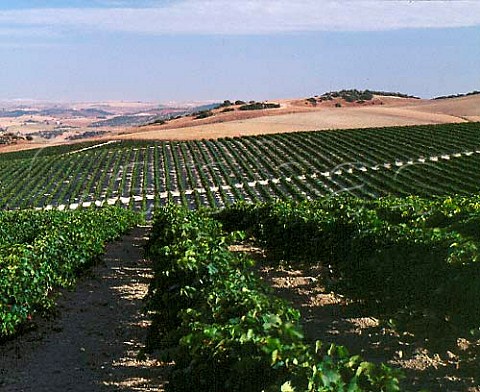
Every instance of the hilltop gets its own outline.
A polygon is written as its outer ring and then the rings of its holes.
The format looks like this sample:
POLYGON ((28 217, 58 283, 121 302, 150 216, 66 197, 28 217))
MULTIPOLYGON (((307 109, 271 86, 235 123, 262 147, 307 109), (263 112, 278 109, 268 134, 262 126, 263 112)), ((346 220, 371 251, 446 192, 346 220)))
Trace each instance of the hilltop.
POLYGON ((126 103, 122 102, 88 103, 72 105, 46 104, 39 105, 25 104, 4 108, 0 115, 0 129, 3 135, 9 134, 0 151, 11 151, 42 147, 48 145, 72 144, 79 141, 138 140, 187 140, 315 130, 456 123, 480 121, 480 94, 461 94, 440 99, 421 99, 407 94, 354 89, 329 92, 323 94, 300 98, 259 101, 226 100, 222 103, 197 103, 170 105, 162 105, 151 103, 126 103))
POLYGON ((417 125, 480 121, 480 95, 476 95, 440 100, 421 99, 409 96, 372 94, 371 99, 347 99, 335 94, 324 95, 297 99, 286 99, 263 102, 267 104, 279 105, 268 109, 254 110, 240 110, 241 104, 218 108, 210 111, 210 115, 202 118, 191 116, 174 119, 163 124, 154 124, 139 128, 125 130, 121 135, 121 139, 134 139, 189 140, 203 138, 231 137, 235 136, 332 129, 417 125))

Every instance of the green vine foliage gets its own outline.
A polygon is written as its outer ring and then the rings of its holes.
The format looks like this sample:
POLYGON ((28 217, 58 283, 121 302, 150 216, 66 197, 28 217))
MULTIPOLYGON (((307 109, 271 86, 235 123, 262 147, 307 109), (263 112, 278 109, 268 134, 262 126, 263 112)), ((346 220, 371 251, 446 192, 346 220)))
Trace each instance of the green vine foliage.
POLYGON ((387 316, 399 322, 411 320, 422 321, 430 330, 445 331, 457 331, 458 335, 479 333, 480 294, 480 196, 435 197, 428 199, 417 197, 395 198, 389 197, 371 201, 339 196, 309 202, 282 202, 252 205, 237 204, 219 212, 216 216, 228 230, 246 230, 268 250, 273 259, 306 264, 322 264, 330 270, 330 289, 370 307, 380 315, 387 316))
POLYGON ((139 221, 139 216, 132 212, 116 208, 104 208, 64 212, 56 211, 6 211, 0 213, 0 339, 15 334, 21 326, 31 319, 34 313, 51 308, 54 304, 53 289, 61 287, 70 287, 75 283, 76 275, 87 267, 102 253, 105 242, 116 238, 139 221))
POLYGON ((319 341, 314 348, 306 343, 299 322, 299 312, 286 302, 274 296, 269 288, 263 284, 252 270, 254 261, 229 251, 229 245, 245 237, 243 232, 226 233, 218 221, 208 216, 208 212, 189 211, 169 205, 158 210, 147 250, 153 262, 155 274, 148 293, 148 307, 153 319, 148 341, 148 351, 160 350, 166 358, 176 363, 167 388, 171 391, 191 391, 194 384, 196 391, 398 391, 400 373, 384 365, 376 365, 363 361, 357 356, 350 356, 345 347, 325 346, 319 341))

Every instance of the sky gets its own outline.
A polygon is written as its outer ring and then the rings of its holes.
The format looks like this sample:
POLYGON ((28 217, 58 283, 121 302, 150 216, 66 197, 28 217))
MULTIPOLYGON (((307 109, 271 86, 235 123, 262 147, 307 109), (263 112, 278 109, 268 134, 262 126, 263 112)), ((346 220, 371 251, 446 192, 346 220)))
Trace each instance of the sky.
POLYGON ((175 102, 234 99, 257 100, 304 97, 344 88, 352 88, 402 92, 427 98, 444 95, 480 90, 480 1, 476 0, 228 0, 68 0, 1 0, 0 5, 0 100, 29 99, 56 101, 96 101, 109 100, 175 102))

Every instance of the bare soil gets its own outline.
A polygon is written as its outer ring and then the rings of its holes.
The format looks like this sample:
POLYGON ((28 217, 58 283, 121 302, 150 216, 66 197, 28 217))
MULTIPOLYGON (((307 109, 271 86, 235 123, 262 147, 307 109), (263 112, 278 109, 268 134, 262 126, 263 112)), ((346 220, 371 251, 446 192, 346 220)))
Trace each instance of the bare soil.
POLYGON ((149 139, 170 140, 185 140, 258 135, 278 133, 335 129, 363 128, 372 127, 401 126, 444 123, 467 122, 463 119, 443 114, 433 114, 415 111, 402 108, 395 108, 373 107, 369 106, 364 108, 329 108, 321 111, 286 114, 272 115, 246 119, 215 123, 206 125, 198 125, 172 129, 152 130, 144 132, 138 131, 120 136, 124 139, 145 140, 149 139))
POLYGON ((448 351, 433 351, 426 348, 424 342, 407 333, 399 334, 394 330, 383 325, 374 316, 337 294, 326 291, 322 281, 324 274, 320 267, 315 267, 304 270, 284 268, 273 268, 263 266, 260 271, 261 277, 274 288, 276 294, 292 302, 295 307, 301 311, 305 337, 311 341, 320 340, 325 343, 333 343, 343 345, 348 348, 351 354, 358 354, 367 360, 378 363, 385 362, 404 371, 406 378, 402 382, 402 390, 457 391, 480 392, 480 378, 476 369, 466 366, 467 358, 462 358, 462 351, 466 352, 472 348, 470 343, 462 339, 458 339, 458 347, 455 353, 448 351))
MULTIPOLYGON (((150 264, 143 258, 143 246, 148 228, 140 227, 123 237, 121 241, 107 245, 105 254, 97 265, 79 280, 75 291, 63 291, 57 302, 58 315, 48 320, 34 320, 34 327, 17 337, 0 345, 0 390, 8 392, 29 391, 106 391, 163 391, 171 364, 162 363, 153 358, 139 357, 149 324, 147 315, 143 311, 143 301, 151 274, 150 264)), ((402 387, 407 390, 454 391, 480 392, 480 379, 475 369, 464 366, 469 356, 462 357, 462 351, 468 353, 472 348, 472 343, 458 338, 458 351, 434 352, 426 348, 424 343, 410 334, 401 334, 383 325, 373 316, 338 294, 326 291, 324 281, 325 271, 319 266, 301 269, 271 267, 265 262, 266 256, 262 249, 248 245, 233 246, 232 250, 246 252, 260 261, 259 272, 263 279, 274 288, 276 294, 288 300, 301 311, 306 340, 345 345, 352 354, 361 354, 365 359, 376 362, 385 362, 404 369, 406 376, 402 387)))
MULTIPOLYGON (((385 96, 377 97, 363 104, 343 102, 339 108, 335 107, 335 101, 326 101, 313 106, 304 99, 294 99, 274 100, 282 106, 276 109, 224 112, 220 109, 214 110, 214 116, 196 120, 192 115, 169 121, 163 125, 153 125, 141 127, 111 127, 103 129, 110 132, 106 135, 93 137, 75 141, 64 140, 68 133, 63 136, 44 143, 21 141, 16 144, 0 146, 0 152, 10 152, 56 145, 92 141, 104 142, 109 140, 195 140, 304 131, 374 127, 421 125, 434 124, 471 122, 480 121, 480 95, 439 100, 411 99, 385 96)), ((0 119, 0 127, 6 121, 5 125, 12 126, 11 119, 0 119)))
POLYGON ((319 340, 326 344, 333 343, 347 347, 351 355, 361 355, 364 359, 376 363, 384 362, 396 368, 402 368, 406 378, 402 381, 402 390, 414 391, 425 390, 433 392, 438 391, 455 391, 480 392, 480 374, 478 370, 480 342, 470 342, 465 339, 457 338, 457 347, 451 351, 446 349, 432 350, 428 342, 408 332, 400 333, 385 325, 369 311, 339 294, 326 290, 329 273, 322 267, 318 265, 300 268, 272 266, 272 261, 263 249, 251 243, 232 246, 231 250, 245 253, 257 260, 258 272, 263 280, 274 289, 275 294, 287 300, 301 312, 301 320, 306 340, 312 343, 319 340))
POLYGON ((32 391, 72 391, 76 392, 95 391, 163 391, 169 366, 149 358, 139 360, 137 356, 142 348, 149 322, 147 316, 142 312, 143 302, 151 275, 149 263, 143 259, 143 243, 148 228, 140 227, 123 237, 121 241, 107 245, 106 252, 99 264, 80 279, 74 291, 63 291, 57 302, 58 315, 49 320, 35 320, 36 328, 0 345, 0 390, 7 392, 32 391))
POLYGON ((341 108, 332 107, 332 102, 325 102, 314 107, 306 105, 304 100, 280 100, 281 108, 246 112, 239 111, 220 113, 202 120, 194 120, 190 117, 171 121, 164 125, 159 125, 127 129, 117 136, 122 139, 145 140, 192 140, 266 134, 305 131, 375 127, 421 125, 447 123, 459 123, 478 120, 480 116, 480 96, 474 96, 463 98, 454 98, 440 102, 428 100, 407 99, 390 97, 380 97, 367 104, 343 103, 341 108))
POLYGON ((465 117, 474 116, 480 116, 480 95, 473 95, 471 96, 437 100, 423 100, 416 105, 415 104, 414 110, 416 110, 433 113, 442 113, 460 117, 467 116, 465 117))

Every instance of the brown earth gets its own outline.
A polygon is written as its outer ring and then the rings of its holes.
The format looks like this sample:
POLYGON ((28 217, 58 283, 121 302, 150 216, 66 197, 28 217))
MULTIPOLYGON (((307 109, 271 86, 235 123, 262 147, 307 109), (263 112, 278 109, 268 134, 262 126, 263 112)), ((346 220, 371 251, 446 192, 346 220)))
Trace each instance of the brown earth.
MULTIPOLYGON (((288 301, 301 312, 301 321, 306 341, 313 344, 317 339, 327 345, 331 343, 345 346, 352 355, 359 355, 366 360, 376 363, 384 362, 392 367, 402 369, 405 377, 401 382, 401 390, 414 391, 453 391, 480 392, 480 379, 478 375, 478 362, 480 358, 480 341, 470 342, 462 338, 457 338, 457 347, 451 350, 441 349, 433 350, 424 339, 407 332, 400 333, 385 325, 368 310, 343 296, 326 290, 329 273, 319 265, 307 266, 300 268, 286 265, 280 266, 272 261, 265 250, 251 243, 247 243, 231 246, 229 250, 245 253, 257 261, 257 270, 263 281, 273 288, 275 294, 288 301)), ((444 337, 447 341, 451 337, 444 337)))
POLYGON ((91 392, 102 391, 163 391, 169 366, 150 358, 139 360, 137 356, 142 348, 149 323, 148 318, 142 311, 143 301, 151 275, 150 264, 143 259, 142 247, 147 229, 141 227, 134 230, 120 242, 109 244, 100 263, 78 282, 76 289, 71 292, 63 291, 57 302, 58 316, 48 321, 39 320, 36 328, 14 339, 0 345, 0 390, 6 392, 33 391, 37 392, 58 391, 91 392))
MULTIPOLYGON (((35 320, 36 328, 0 345, 0 390, 7 392, 20 391, 77 391, 163 391, 170 366, 151 358, 139 359, 149 322, 142 310, 143 300, 151 274, 150 265, 143 257, 142 247, 148 229, 140 226, 118 242, 108 245, 101 262, 79 281, 74 292, 63 291, 57 302, 58 315, 50 320, 35 320)), ((434 352, 426 348, 424 343, 410 334, 400 334, 382 325, 375 317, 359 308, 340 295, 326 291, 323 279, 326 275, 321 267, 302 269, 271 267, 261 262, 259 269, 261 277, 274 288, 276 294, 292 302, 301 312, 305 334, 308 341, 320 340, 326 343, 332 342, 347 346, 352 354, 361 354, 365 359, 376 362, 386 362, 393 366, 403 368, 406 375, 402 388, 407 390, 454 391, 480 392, 479 380, 469 372, 465 373, 463 353, 471 349, 471 343, 458 338, 458 351, 434 352)), ((260 261, 266 259, 263 250, 247 244, 231 247, 236 251, 246 252, 260 261)))
POLYGON ((188 140, 206 138, 214 138, 289 132, 318 130, 392 126, 401 126, 476 121, 480 119, 480 95, 438 101, 391 97, 376 97, 373 101, 363 104, 342 102, 342 107, 334 107, 336 101, 323 102, 314 106, 305 104, 305 100, 279 100, 281 108, 245 112, 239 111, 220 113, 216 112, 215 116, 199 120, 195 120, 190 117, 171 121, 164 125, 150 126, 127 130, 117 137, 124 139, 131 139, 188 140))
MULTIPOLYGON (((476 370, 465 364, 471 359, 463 354, 472 349, 472 343, 459 338, 457 350, 444 350, 434 351, 426 346, 425 342, 408 333, 399 334, 394 330, 381 324, 379 320, 364 310, 337 294, 326 291, 322 281, 323 271, 318 267, 302 270, 286 268, 275 268, 262 267, 261 277, 272 286, 276 294, 289 301, 301 311, 304 330, 307 340, 312 341, 319 340, 325 343, 333 343, 347 347, 352 355, 358 354, 367 360, 377 363, 384 362, 396 368, 401 368, 406 376, 402 383, 402 390, 457 391, 480 392, 480 380, 474 376, 476 370)), ((475 346, 477 350, 480 346, 478 341, 475 346)))
POLYGON ((421 102, 413 108, 415 110, 432 113, 441 113, 461 117, 473 117, 480 118, 480 95, 474 95, 470 96, 447 99, 425 101, 421 102))
MULTIPOLYGON (((110 134, 83 140, 77 142, 117 140, 193 140, 289 132, 391 126, 402 126, 480 121, 480 94, 466 97, 454 98, 442 100, 429 100, 376 96, 372 101, 368 101, 363 104, 341 102, 342 107, 334 107, 338 100, 323 102, 316 105, 308 104, 304 99, 276 100, 282 106, 277 109, 271 109, 251 111, 235 111, 222 113, 220 109, 214 110, 214 116, 196 120, 191 116, 169 121, 165 124, 130 128, 109 128, 110 134)), ((67 142, 61 138, 52 142, 48 141, 44 143, 22 142, 12 145, 0 146, 0 153, 63 144, 67 142)))
POLYGON ((293 114, 273 115, 226 122, 172 129, 152 130, 121 135, 120 139, 147 140, 151 139, 170 140, 189 140, 217 138, 292 132, 319 130, 395 126, 464 122, 464 119, 443 114, 433 114, 415 111, 397 107, 368 107, 364 108, 328 108, 321 111, 309 112, 301 112, 293 114))

